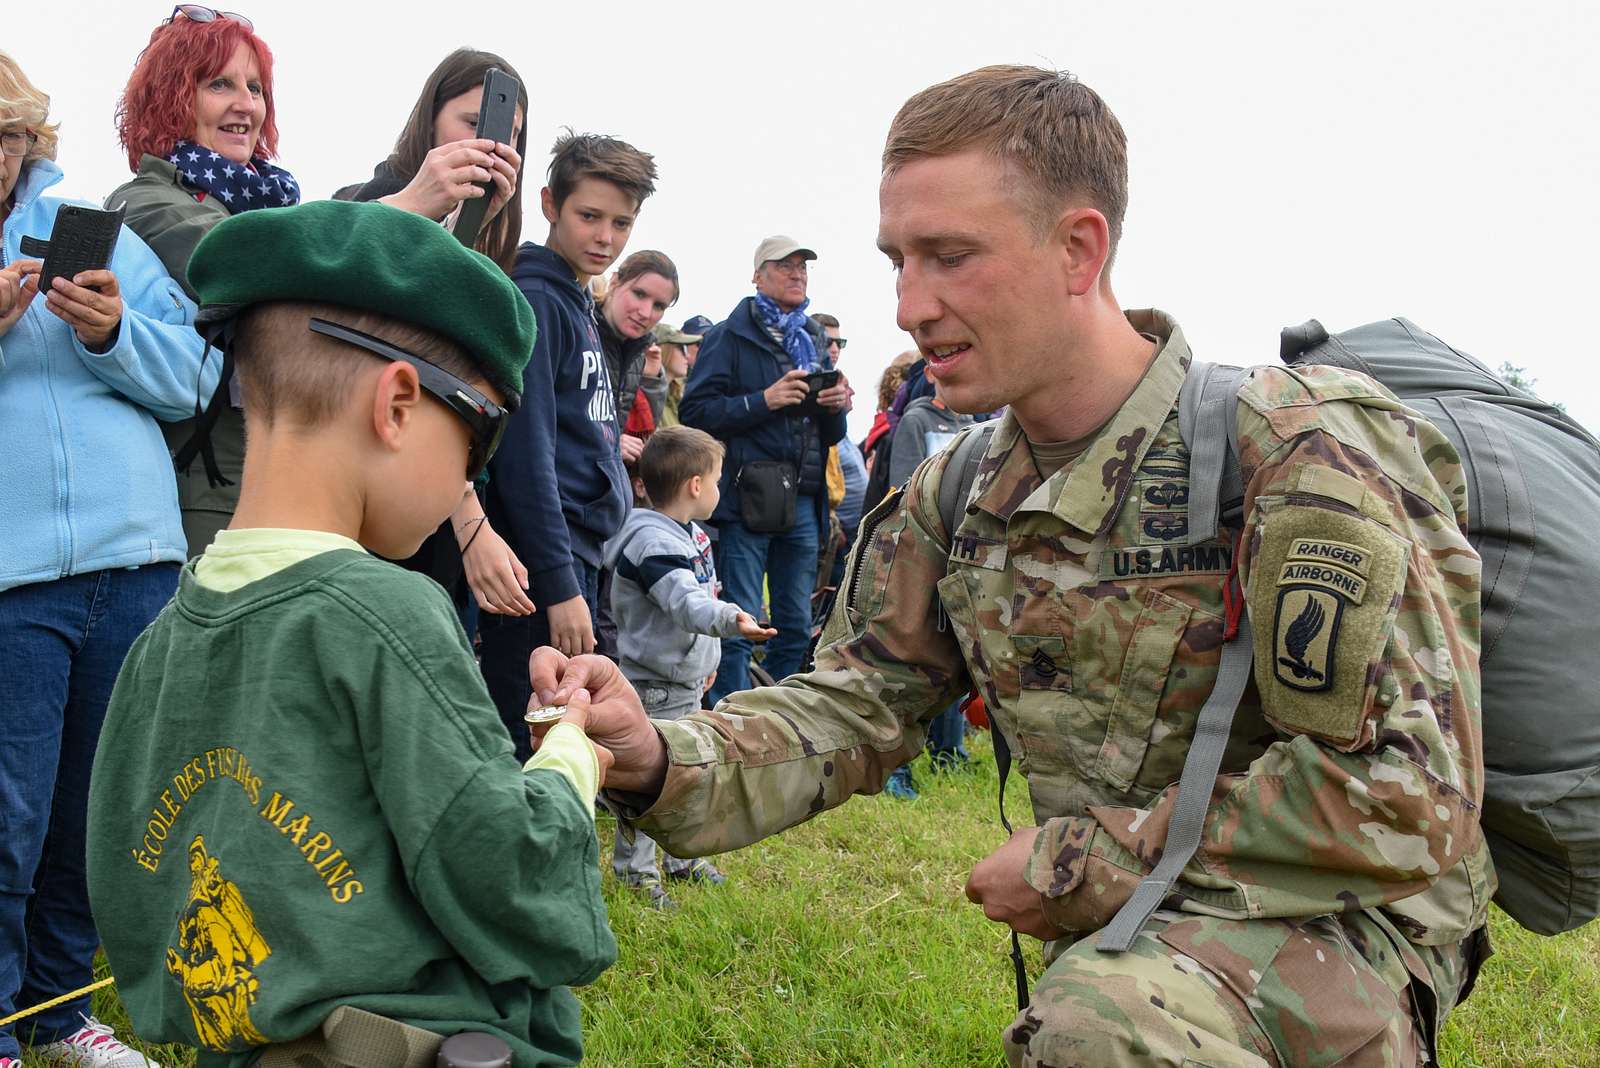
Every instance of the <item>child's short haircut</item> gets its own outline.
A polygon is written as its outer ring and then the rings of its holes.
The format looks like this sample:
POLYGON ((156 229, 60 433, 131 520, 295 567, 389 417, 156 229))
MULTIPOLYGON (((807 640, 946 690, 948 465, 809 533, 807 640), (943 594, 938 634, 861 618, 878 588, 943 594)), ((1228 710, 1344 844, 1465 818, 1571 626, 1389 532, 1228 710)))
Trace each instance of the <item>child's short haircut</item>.
POLYGON ((352 384, 363 369, 378 366, 379 358, 365 350, 309 330, 309 319, 316 317, 376 336, 476 386, 485 382, 487 377, 461 345, 426 327, 370 311, 332 304, 276 301, 253 306, 242 314, 232 346, 247 411, 268 427, 280 420, 307 430, 329 423, 349 403, 352 384))
POLYGON ((557 140, 552 149, 553 155, 547 173, 547 182, 555 205, 558 210, 583 178, 590 177, 605 180, 617 186, 633 199, 636 211, 654 191, 657 172, 653 156, 617 139, 597 134, 575 134, 568 128, 557 140))
POLYGON ((638 469, 646 492, 653 506, 659 508, 672 502, 685 482, 697 475, 706 476, 725 454, 724 445, 703 431, 684 425, 673 425, 658 430, 650 436, 639 458, 638 469))

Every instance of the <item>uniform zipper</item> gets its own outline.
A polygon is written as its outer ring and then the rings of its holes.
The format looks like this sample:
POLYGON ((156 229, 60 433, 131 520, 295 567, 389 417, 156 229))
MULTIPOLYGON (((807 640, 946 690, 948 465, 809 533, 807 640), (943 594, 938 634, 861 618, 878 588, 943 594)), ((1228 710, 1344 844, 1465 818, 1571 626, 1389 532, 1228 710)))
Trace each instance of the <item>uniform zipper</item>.
POLYGON ((858 533, 858 548, 845 601, 846 608, 855 609, 861 574, 862 563, 867 552, 871 550, 873 540, 878 529, 893 509, 885 509, 882 504, 867 517, 868 526, 858 533))

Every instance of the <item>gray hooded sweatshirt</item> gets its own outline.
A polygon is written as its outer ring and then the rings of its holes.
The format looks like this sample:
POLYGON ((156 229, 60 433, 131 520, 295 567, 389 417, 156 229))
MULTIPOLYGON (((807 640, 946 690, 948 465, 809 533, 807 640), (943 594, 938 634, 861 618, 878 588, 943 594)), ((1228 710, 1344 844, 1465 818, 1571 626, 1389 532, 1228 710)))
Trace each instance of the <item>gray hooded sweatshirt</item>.
POLYGON ((657 680, 698 688, 721 661, 720 637, 737 636, 739 605, 717 599, 717 582, 710 539, 695 523, 686 527, 664 514, 640 507, 630 512, 619 532, 605 547, 605 565, 615 571, 611 591, 611 611, 617 626, 621 670, 630 681, 657 680))

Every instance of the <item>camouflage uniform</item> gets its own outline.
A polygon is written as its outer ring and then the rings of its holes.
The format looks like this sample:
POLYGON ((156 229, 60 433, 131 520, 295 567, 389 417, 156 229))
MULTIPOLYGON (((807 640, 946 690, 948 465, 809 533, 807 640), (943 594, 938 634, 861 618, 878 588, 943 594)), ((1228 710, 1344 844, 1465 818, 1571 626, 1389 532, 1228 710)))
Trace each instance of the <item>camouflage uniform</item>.
POLYGON ((1495 879, 1478 823, 1483 784, 1478 666, 1480 562, 1464 536, 1466 497, 1458 461, 1446 438, 1367 378, 1328 368, 1258 370, 1241 393, 1237 428, 1248 503, 1242 533, 1187 547, 1188 456, 1177 429, 1176 399, 1191 356, 1174 321, 1148 310, 1128 318, 1162 345, 1144 380, 1081 457, 1042 480, 1024 435, 1009 414, 998 425, 953 538, 938 513, 937 490, 949 452, 927 460, 905 488, 869 515, 813 673, 729 698, 714 711, 661 727, 672 761, 661 797, 640 823, 677 855, 734 849, 880 786, 893 768, 921 748, 925 722, 973 685, 1015 751, 1041 831, 1026 874, 1063 932, 1032 1001, 1004 1036, 1013 1065, 1426 1064, 1437 1031, 1488 949, 1482 930, 1495 879), (1172 897, 1128 954, 1100 955, 1082 935, 1104 926, 1159 857, 1193 727, 1219 667, 1226 574, 1236 565, 1257 635, 1255 678, 1236 717, 1199 848, 1172 897))

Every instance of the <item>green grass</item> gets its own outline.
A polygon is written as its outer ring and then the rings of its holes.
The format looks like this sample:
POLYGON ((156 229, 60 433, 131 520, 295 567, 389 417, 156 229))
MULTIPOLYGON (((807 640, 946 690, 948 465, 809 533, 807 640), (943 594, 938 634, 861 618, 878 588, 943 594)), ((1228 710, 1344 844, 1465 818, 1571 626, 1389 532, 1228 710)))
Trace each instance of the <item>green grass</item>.
MULTIPOLYGON (((716 861, 731 879, 724 888, 670 886, 680 909, 658 914, 607 875, 606 897, 622 956, 599 982, 581 992, 589 1064, 635 1068, 722 1065, 791 1066, 995 1066, 1002 1063, 997 1035, 1010 1019, 1013 994, 1006 934, 966 901, 961 891, 973 862, 1000 844, 992 757, 980 739, 981 768, 975 775, 935 778, 918 762, 919 801, 904 804, 884 796, 860 799, 787 833, 716 861)), ((1492 1068, 1533 1065, 1600 1066, 1600 924, 1556 938, 1530 936, 1497 911, 1491 923, 1496 950, 1470 1001, 1455 1014, 1444 1037, 1440 1061, 1447 1068, 1492 1068)), ((113 990, 96 997, 96 1012, 130 1038, 113 990)), ((150 1053, 168 1067, 193 1065, 192 1052, 167 1047, 150 1053)), ((611 822, 601 818, 602 855, 609 861, 611 822)), ((1024 811, 1023 790, 1012 793, 1012 814, 1024 811)), ((1036 972, 1040 953, 1024 941, 1036 972)))

